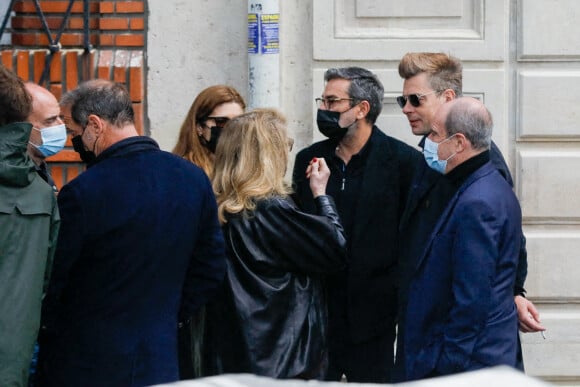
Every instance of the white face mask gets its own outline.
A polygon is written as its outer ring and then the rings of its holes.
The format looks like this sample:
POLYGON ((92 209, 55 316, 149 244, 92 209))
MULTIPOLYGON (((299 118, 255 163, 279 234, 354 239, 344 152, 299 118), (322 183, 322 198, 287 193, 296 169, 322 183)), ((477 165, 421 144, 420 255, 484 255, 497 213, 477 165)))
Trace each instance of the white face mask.
POLYGON ((46 157, 52 156, 57 153, 63 149, 66 141, 67 135, 66 128, 65 124, 61 124, 54 126, 40 129, 34 128, 32 129, 39 131, 41 135, 42 143, 41 145, 37 145, 30 143, 34 146, 46 157))

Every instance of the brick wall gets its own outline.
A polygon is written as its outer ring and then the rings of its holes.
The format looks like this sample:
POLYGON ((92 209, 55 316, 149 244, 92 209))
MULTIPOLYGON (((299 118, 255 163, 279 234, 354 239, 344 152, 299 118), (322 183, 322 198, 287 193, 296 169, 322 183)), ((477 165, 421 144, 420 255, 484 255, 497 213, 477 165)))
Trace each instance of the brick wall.
MULTIPOLYGON (((50 70, 43 84, 59 99, 64 92, 75 88, 81 81, 98 78, 109 79, 126 85, 130 92, 136 115, 136 127, 140 134, 144 134, 145 100, 144 48, 145 34, 145 1, 99 1, 89 0, 89 41, 91 46, 85 51, 84 42, 83 0, 73 0, 71 14, 60 38, 60 49, 50 57, 49 42, 34 4, 32 0, 15 1, 13 9, 15 13, 11 20, 11 46, 2 48, 0 52, 2 63, 7 67, 13 70, 23 79, 39 83, 48 57, 50 70)), ((48 159, 52 175, 59 188, 83 171, 83 166, 69 139, 65 149, 48 159)), ((63 21, 69 0, 58 1, 40 0, 40 5, 53 39, 55 39, 63 21)))

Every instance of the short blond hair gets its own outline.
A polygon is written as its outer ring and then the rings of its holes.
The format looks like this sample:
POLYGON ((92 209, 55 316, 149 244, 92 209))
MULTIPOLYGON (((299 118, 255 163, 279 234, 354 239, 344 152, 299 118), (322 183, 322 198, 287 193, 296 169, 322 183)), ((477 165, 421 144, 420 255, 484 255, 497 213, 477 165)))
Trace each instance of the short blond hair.
POLYGON ((445 53, 419 52, 412 52, 406 54, 401 60, 398 67, 399 76, 404 79, 408 79, 422 73, 428 74, 429 83, 432 89, 438 91, 442 91, 448 89, 453 89, 457 97, 462 96, 462 66, 461 61, 457 58, 445 53))

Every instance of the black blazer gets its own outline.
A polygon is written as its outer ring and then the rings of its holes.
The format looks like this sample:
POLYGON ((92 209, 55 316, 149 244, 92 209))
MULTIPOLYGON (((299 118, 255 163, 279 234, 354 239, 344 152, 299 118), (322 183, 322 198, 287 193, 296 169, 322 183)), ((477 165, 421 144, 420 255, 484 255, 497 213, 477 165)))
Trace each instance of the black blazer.
MULTIPOLYGON (((371 147, 365 167, 360 195, 355 204, 355 221, 349 243, 349 264, 347 268, 347 300, 347 317, 349 322, 351 339, 356 342, 361 342, 378 335, 389 333, 394 336, 397 306, 396 289, 397 285, 398 235, 399 220, 404 208, 415 168, 422 159, 421 154, 410 146, 383 133, 375 126, 369 140, 371 147)), ((295 192, 297 199, 305 211, 315 213, 315 207, 307 180, 304 173, 310 160, 314 157, 324 157, 329 160, 334 154, 336 143, 326 139, 300 151, 296 157, 293 176, 295 192)))

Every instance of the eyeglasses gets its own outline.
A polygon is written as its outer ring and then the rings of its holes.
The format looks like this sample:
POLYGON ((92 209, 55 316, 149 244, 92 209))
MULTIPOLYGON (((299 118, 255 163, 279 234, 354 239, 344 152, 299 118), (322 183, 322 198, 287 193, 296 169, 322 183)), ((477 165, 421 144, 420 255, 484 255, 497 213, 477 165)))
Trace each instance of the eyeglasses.
POLYGON ((226 125, 230 118, 226 117, 214 116, 208 116, 202 121, 204 126, 208 127, 207 122, 208 120, 212 120, 215 122, 215 126, 222 128, 226 125))
POLYGON ((409 101, 413 107, 419 107, 421 103, 422 98, 428 95, 439 92, 435 90, 430 92, 422 94, 410 94, 406 96, 404 95, 398 96, 396 99, 398 104, 402 109, 406 105, 407 101, 409 101))
POLYGON ((319 109, 323 106, 327 109, 331 109, 333 105, 334 104, 345 100, 349 101, 353 101, 355 99, 351 98, 329 98, 323 97, 325 98, 315 98, 315 101, 319 109))

